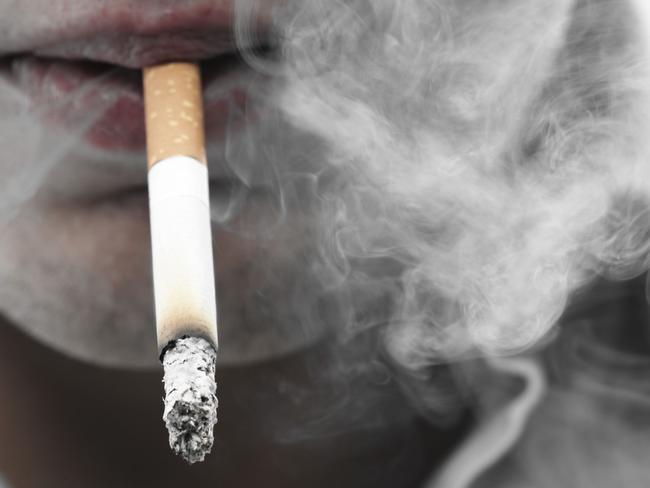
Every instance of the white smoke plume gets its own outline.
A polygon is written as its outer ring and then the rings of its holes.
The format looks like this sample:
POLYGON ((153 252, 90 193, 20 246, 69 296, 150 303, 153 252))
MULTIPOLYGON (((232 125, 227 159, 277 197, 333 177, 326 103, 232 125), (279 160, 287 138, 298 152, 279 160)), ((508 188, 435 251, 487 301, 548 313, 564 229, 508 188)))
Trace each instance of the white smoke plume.
MULTIPOLYGON (((478 1, 355 0, 335 2, 307 0, 291 2, 277 14, 280 62, 248 56, 249 63, 278 82, 266 116, 314 142, 299 154, 277 150, 287 141, 259 138, 252 152, 275 172, 274 182, 285 206, 297 197, 297 181, 312 191, 313 211, 322 229, 318 250, 322 261, 311 270, 320 274, 325 290, 338 290, 344 333, 354 334, 377 325, 391 359, 416 377, 427 379, 431 366, 478 357, 527 353, 549 340, 572 297, 597 277, 623 281, 643 274, 650 265, 650 144, 650 35, 643 3, 608 0, 478 1)), ((516 440, 544 390, 543 374, 535 362, 505 363, 501 373, 520 375, 528 385, 512 404, 478 430, 479 446, 496 442, 502 455, 516 440), (503 433, 492 426, 505 425, 503 433)), ((450 463, 436 487, 467 486, 499 459, 475 456, 463 475, 462 450, 460 467, 450 463)), ((541 479, 513 486, 614 486, 610 484, 586 484, 569 477, 556 484, 541 479)), ((240 8, 239 36, 250 35, 245 19, 255 7, 253 1, 240 8)), ((579 396, 575 403, 603 417, 592 396, 579 396)), ((441 396, 426 404, 440 413, 452 405, 441 396)))
MULTIPOLYGON (((71 93, 60 93, 56 103, 38 105, 25 94, 12 86, 11 82, 0 78, 0 90, 3 94, 0 109, 0 143, 6 149, 1 168, 3 176, 0 186, 2 197, 0 201, 0 229, 15 217, 22 205, 34 197, 52 169, 65 157, 70 148, 77 144, 89 127, 103 115, 114 100, 105 96, 92 106, 88 106, 87 94, 97 85, 115 75, 115 70, 109 70, 71 93), (69 121, 71 130, 62 131, 52 127, 45 131, 40 123, 43 118, 54 117, 58 114, 80 112, 74 108, 83 104, 87 106, 81 116, 69 121)), ((11 70, 14 76, 20 78, 22 66, 10 59, 11 70)))
POLYGON ((640 45, 627 38, 634 25, 631 11, 605 14, 609 2, 414 2, 402 1, 303 2, 288 8, 292 15, 284 31, 285 70, 278 105, 291 123, 327 142, 326 159, 315 178, 328 175, 328 166, 336 167, 335 191, 323 192, 322 219, 331 241, 321 249, 341 271, 341 280, 372 286, 374 277, 353 273, 352 261, 391 260, 402 270, 394 277, 393 314, 386 332, 387 348, 400 361, 414 368, 479 352, 509 354, 529 349, 557 323, 572 292, 597 273, 626 279, 647 269, 650 214, 647 209, 649 168, 647 163, 648 71, 640 45))

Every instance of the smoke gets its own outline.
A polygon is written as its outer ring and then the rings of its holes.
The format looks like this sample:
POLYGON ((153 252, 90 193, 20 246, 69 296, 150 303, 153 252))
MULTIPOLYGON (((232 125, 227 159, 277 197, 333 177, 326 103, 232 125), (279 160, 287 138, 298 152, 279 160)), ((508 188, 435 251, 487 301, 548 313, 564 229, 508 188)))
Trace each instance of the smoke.
POLYGON ((521 435, 534 408, 538 406, 545 392, 545 384, 544 375, 538 363, 529 359, 514 358, 491 358, 490 363, 495 371, 523 379, 524 388, 508 403, 498 409, 496 414, 477 428, 452 458, 427 486, 443 488, 464 488, 470 486, 488 469, 492 467, 508 452, 521 435))
MULTIPOLYGON (((523 354, 550 339, 571 298, 597 277, 628 281, 649 269, 650 235, 648 141, 650 126, 648 46, 634 4, 604 0, 480 1, 355 0, 335 2, 300 0, 276 12, 279 60, 249 55, 247 61, 264 75, 274 77, 275 87, 261 119, 276 127, 288 127, 286 139, 257 138, 253 153, 276 175, 271 181, 285 208, 313 202, 305 214, 318 221, 318 264, 310 270, 322 280, 323 290, 336 290, 343 338, 375 327, 396 366, 430 385, 430 367, 479 357, 523 354), (281 152, 276 147, 300 147, 303 153, 281 152), (297 190, 299 185, 313 192, 306 198, 297 190)), ((545 389, 541 370, 531 362, 520 369, 504 360, 526 383, 521 398, 504 410, 506 432, 499 454, 513 446, 545 389)), ((592 426, 604 418, 599 399, 576 392, 576 405, 587 407, 592 426)), ((256 4, 250 1, 241 7, 237 32, 244 46, 251 31, 244 26, 256 4)), ((572 408, 571 394, 551 392, 549 409, 572 408)), ((430 410, 442 414, 454 406, 433 395, 421 400, 430 410)), ((473 480, 452 466, 450 486, 469 486, 473 480)), ((573 477, 549 484, 540 476, 535 486, 583 486, 573 477)), ((547 426, 554 421, 543 412, 536 422, 547 426)), ((498 460, 496 455, 477 469, 485 469, 498 460)), ((461 381, 481 385, 479 375, 461 381)), ((556 459, 540 464, 548 468, 560 462, 556 459)), ((288 213, 277 213, 280 222, 288 213)))
MULTIPOLYGON (((567 319, 560 338, 543 354, 543 363, 550 374, 548 391, 539 407, 530 417, 515 447, 473 485, 478 488, 491 486, 536 488, 559 486, 575 488, 623 486, 628 487, 645 486, 649 481, 644 453, 648 435, 648 390, 645 380, 648 370, 648 341, 638 336, 647 334, 647 309, 641 306, 645 300, 638 285, 641 280, 635 280, 622 291, 611 284, 599 283, 596 290, 602 300, 589 303, 589 314, 579 313, 580 320, 567 319), (627 320, 622 320, 618 308, 629 310, 627 320)), ((468 479, 464 472, 459 472, 455 480, 468 479)), ((518 403, 520 397, 515 397, 505 410, 518 403)), ((471 469, 476 461, 465 464, 471 469)), ((451 472, 448 466, 442 473, 451 472)))
MULTIPOLYGON (((3 95, 0 101, 0 143, 4 149, 4 155, 0 168, 3 176, 0 185, 0 193, 3 197, 0 201, 0 229, 14 218, 24 204, 34 198, 52 169, 62 160, 70 149, 78 144, 82 137, 95 122, 101 118, 114 101, 109 96, 94 100, 94 104, 89 104, 89 93, 104 81, 115 75, 115 70, 109 70, 74 90, 67 93, 58 93, 54 103, 36 103, 25 93, 16 89, 10 81, 0 78, 0 91, 3 95), (44 119, 59 120, 66 113, 66 131, 61 131, 52 126, 45 130, 41 122, 44 119), (86 107, 82 112, 75 108, 80 106, 86 107), (70 114, 82 114, 73 118, 70 114)), ((23 76, 24 67, 19 60, 11 60, 6 62, 11 68, 13 75, 19 77, 23 76)))
POLYGON ((629 36, 632 14, 605 1, 475 2, 358 1, 342 2, 300 1, 277 13, 282 64, 272 69, 251 58, 250 63, 279 77, 274 116, 325 143, 295 162, 280 152, 271 153, 258 138, 255 152, 275 171, 285 205, 294 189, 297 169, 308 158, 322 157, 312 175, 323 231, 320 252, 341 285, 357 289, 388 288, 393 312, 385 332, 387 350, 400 362, 412 369, 476 354, 512 354, 526 350, 546 335, 562 314, 571 293, 599 274, 621 279, 636 276, 648 267, 647 155, 648 71, 640 44, 629 36), (382 262, 389 275, 367 271, 376 262, 382 262))
POLYGON ((378 259, 396 261, 402 269, 393 279, 393 314, 385 333, 387 348, 398 361, 414 369, 483 351, 488 354, 513 354, 530 348, 558 322, 570 294, 598 272, 624 279, 647 269, 648 228, 646 143, 643 129, 647 127, 647 68, 639 63, 637 46, 625 40, 625 16, 601 16, 591 12, 606 5, 555 1, 495 4, 470 2, 383 2, 355 1, 342 3, 306 2, 290 6, 291 18, 283 32, 286 71, 278 105, 291 124, 328 142, 324 164, 337 169, 336 181, 324 195, 322 218, 329 240, 320 250, 339 268, 342 282, 372 288, 376 277, 350 271, 378 259))

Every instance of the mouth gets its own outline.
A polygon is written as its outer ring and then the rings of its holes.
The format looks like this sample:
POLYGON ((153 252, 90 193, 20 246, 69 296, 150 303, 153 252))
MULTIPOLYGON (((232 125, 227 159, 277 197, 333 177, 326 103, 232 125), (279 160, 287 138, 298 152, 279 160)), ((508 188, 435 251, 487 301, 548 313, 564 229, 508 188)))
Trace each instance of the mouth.
POLYGON ((145 142, 141 70, 146 66, 173 61, 193 61, 200 64, 204 88, 206 136, 208 142, 221 140, 236 118, 241 125, 241 114, 251 109, 249 90, 252 80, 258 76, 243 60, 244 51, 254 51, 256 55, 270 56, 273 52, 270 32, 259 18, 254 20, 260 31, 248 41, 235 42, 232 26, 232 8, 221 5, 220 9, 195 4, 191 9, 159 12, 155 15, 133 7, 119 9, 118 1, 113 10, 96 12, 90 17, 73 20, 34 34, 21 42, 14 40, 13 46, 21 51, 10 53, 5 46, 0 51, 0 76, 25 93, 30 101, 30 110, 54 130, 58 128, 98 149, 108 150, 143 151, 145 142))

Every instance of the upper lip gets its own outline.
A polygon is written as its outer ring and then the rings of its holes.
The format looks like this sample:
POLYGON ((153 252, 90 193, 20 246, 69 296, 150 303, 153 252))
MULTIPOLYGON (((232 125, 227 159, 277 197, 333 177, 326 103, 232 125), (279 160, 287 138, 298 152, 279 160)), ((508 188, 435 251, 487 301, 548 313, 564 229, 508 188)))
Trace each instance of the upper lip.
MULTIPOLYGON (((74 60, 88 60, 108 63, 129 68, 140 68, 162 62, 178 60, 192 60, 197 61, 214 57, 241 49, 249 49, 270 44, 270 28, 263 14, 258 13, 253 20, 256 35, 249 38, 244 45, 235 42, 233 23, 234 1, 194 0, 173 3, 161 0, 111 0, 96 7, 94 2, 88 2, 89 6, 78 11, 56 15, 62 8, 54 8, 47 24, 29 25, 29 19, 12 18, 12 23, 22 27, 8 28, 0 33, 0 56, 23 53, 74 60)), ((52 4, 66 2, 66 0, 46 0, 52 4)), ((23 10, 8 13, 20 17, 23 10)), ((0 8, 0 16, 7 18, 3 13, 0 8)))

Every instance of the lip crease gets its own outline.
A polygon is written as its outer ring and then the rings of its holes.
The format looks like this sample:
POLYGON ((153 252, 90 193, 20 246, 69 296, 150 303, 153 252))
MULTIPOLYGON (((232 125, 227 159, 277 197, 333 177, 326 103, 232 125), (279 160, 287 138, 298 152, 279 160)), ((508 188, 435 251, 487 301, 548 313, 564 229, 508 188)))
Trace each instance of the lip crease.
POLYGON ((35 55, 43 57, 76 60, 91 60, 136 69, 167 61, 185 60, 190 61, 200 61, 229 53, 236 49, 233 39, 223 32, 198 32, 174 32, 156 37, 116 34, 106 34, 87 40, 71 40, 62 42, 43 48, 39 48, 34 51, 35 55))

